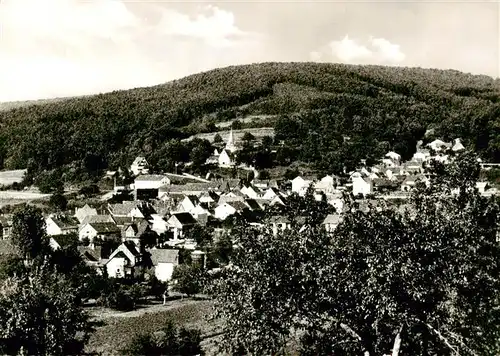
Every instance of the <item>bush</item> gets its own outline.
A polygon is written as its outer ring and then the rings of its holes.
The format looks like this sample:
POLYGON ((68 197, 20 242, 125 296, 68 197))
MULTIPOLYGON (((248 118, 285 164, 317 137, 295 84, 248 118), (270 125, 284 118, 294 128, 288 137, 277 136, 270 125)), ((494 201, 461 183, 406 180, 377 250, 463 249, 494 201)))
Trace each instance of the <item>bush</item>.
POLYGON ((134 337, 124 351, 125 355, 163 355, 167 356, 174 355, 198 355, 202 353, 201 346, 201 331, 194 329, 187 329, 183 327, 178 328, 169 320, 166 325, 160 330, 151 334, 140 334, 134 337))

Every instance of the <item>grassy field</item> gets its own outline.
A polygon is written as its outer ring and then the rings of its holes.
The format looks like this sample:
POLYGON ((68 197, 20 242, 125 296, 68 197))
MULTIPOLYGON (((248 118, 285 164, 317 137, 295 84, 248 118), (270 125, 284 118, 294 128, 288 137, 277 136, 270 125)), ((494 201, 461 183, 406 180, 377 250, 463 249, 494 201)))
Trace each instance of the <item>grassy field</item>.
MULTIPOLYGON (((237 130, 233 130, 233 135, 236 142, 240 141, 245 133, 248 132, 255 136, 256 139, 258 140, 265 136, 269 136, 274 137, 274 128, 270 127, 264 127, 262 128, 252 128, 237 130)), ((228 138, 230 130, 226 130, 224 131, 215 132, 209 133, 205 133, 194 135, 182 141, 187 141, 197 137, 202 139, 206 139, 212 142, 216 134, 219 134, 225 142, 228 138)))
POLYGON ((202 345, 207 355, 216 355, 215 345, 211 336, 218 331, 216 325, 212 324, 206 319, 210 312, 212 303, 207 300, 195 300, 186 298, 183 300, 178 300, 168 301, 165 306, 160 303, 156 303, 130 312, 118 312, 103 308, 89 308, 89 310, 96 320, 101 322, 104 325, 98 327, 92 336, 86 348, 86 352, 94 352, 103 355, 116 355, 136 334, 154 332, 162 328, 165 324, 167 320, 172 320, 175 324, 187 327, 199 329, 205 337, 202 343, 202 345))
POLYGON ((0 186, 6 186, 11 185, 16 182, 19 183, 22 181, 25 175, 26 171, 26 169, 21 169, 23 170, 18 170, 0 171, 0 186))

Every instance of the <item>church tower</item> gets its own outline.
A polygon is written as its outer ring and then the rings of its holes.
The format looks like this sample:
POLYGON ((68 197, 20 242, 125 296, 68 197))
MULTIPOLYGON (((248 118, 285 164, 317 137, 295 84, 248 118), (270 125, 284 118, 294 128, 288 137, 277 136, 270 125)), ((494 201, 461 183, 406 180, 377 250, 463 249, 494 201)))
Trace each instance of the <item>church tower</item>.
POLYGON ((237 149, 234 143, 233 131, 231 128, 228 139, 226 143, 225 149, 230 152, 235 152, 237 149))

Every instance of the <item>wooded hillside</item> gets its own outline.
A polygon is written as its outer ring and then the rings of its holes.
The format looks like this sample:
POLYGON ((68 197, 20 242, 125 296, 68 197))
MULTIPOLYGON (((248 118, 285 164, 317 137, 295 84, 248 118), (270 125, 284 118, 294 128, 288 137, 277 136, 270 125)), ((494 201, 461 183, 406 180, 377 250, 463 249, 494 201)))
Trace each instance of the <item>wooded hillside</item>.
POLYGON ((287 150, 282 156, 299 154, 298 158, 325 170, 335 171, 344 162, 358 162, 360 158, 374 158, 392 148, 407 158, 412 154, 416 142, 432 127, 433 135, 448 140, 461 136, 465 145, 475 149, 487 160, 500 162, 500 81, 486 76, 475 76, 452 70, 443 71, 430 69, 307 63, 264 63, 218 69, 194 75, 158 86, 39 103, 0 111, 0 163, 5 169, 28 168, 35 176, 44 170, 96 172, 103 169, 129 166, 136 155, 143 154, 154 162, 172 144, 171 140, 185 138, 195 133, 216 131, 215 123, 244 116, 266 114, 279 115, 276 125, 276 140, 286 141, 287 150), (344 136, 351 139, 345 143, 344 136))

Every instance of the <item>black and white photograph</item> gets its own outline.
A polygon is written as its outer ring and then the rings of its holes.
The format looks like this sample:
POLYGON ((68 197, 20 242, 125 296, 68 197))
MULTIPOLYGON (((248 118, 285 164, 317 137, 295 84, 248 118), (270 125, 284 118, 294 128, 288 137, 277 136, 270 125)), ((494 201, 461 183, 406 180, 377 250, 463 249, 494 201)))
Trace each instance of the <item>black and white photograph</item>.
POLYGON ((500 2, 496 0, 218 0, 0 0, 0 355, 27 356, 143 356, 500 356, 500 2))

